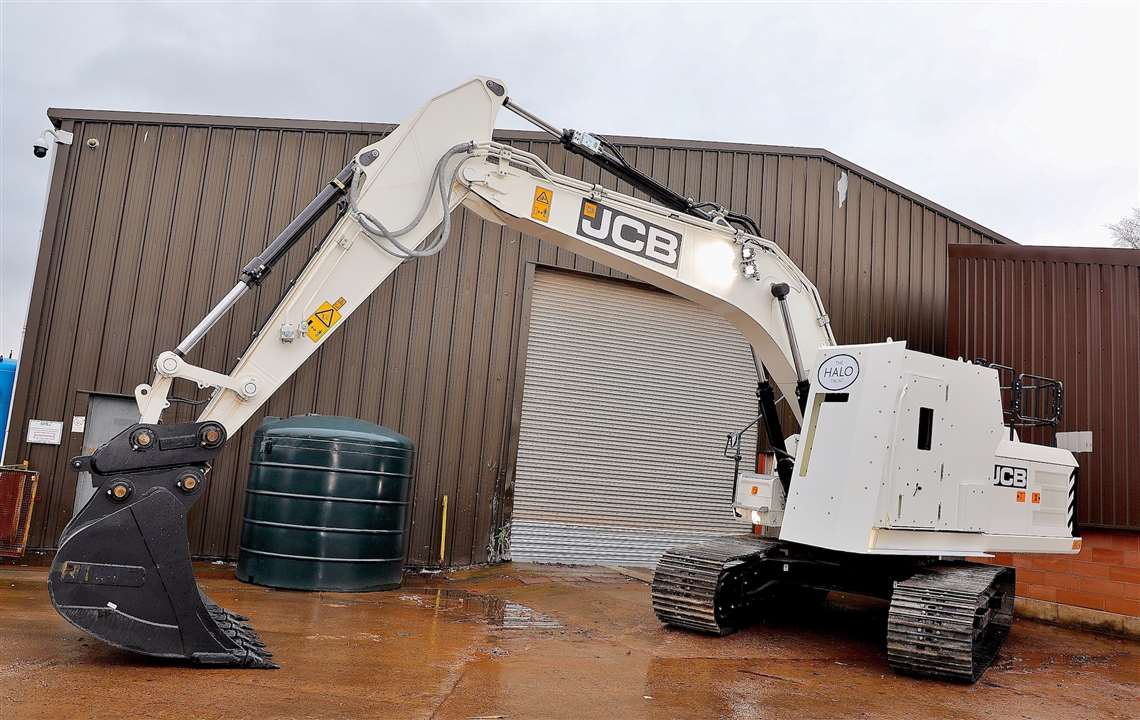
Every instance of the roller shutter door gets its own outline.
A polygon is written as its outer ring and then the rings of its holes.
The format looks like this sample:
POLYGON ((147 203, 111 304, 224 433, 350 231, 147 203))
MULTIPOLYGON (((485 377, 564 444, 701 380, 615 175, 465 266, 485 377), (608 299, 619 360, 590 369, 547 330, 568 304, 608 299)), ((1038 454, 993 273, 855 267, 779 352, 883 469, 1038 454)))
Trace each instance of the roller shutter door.
MULTIPOLYGON (((756 415, 755 374, 747 342, 725 320, 688 301, 644 286, 540 269, 536 274, 532 295, 511 532, 511 558, 520 561, 596 564, 653 565, 666 547, 697 538, 744 532, 748 527, 731 516, 732 462, 721 456, 726 433, 743 427, 756 415)), ((752 454, 755 435, 746 442, 745 458, 752 454)))

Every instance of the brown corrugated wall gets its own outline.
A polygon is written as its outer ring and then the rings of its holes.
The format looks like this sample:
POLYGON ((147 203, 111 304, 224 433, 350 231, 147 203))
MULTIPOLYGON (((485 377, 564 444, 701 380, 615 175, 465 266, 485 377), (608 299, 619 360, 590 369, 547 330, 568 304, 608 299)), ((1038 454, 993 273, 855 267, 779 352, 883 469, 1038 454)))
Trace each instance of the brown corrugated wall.
POLYGON ((953 247, 950 252, 949 354, 970 359, 980 357, 1025 371, 1056 378, 1064 383, 1064 412, 1060 431, 1093 431, 1093 452, 1077 454, 1080 469, 1079 520, 1083 525, 1140 530, 1140 251, 1117 248, 953 247))
MULTIPOLYGON (((61 447, 24 443, 28 418, 63 420, 86 414, 87 392, 130 393, 136 384, 150 381, 153 357, 176 343, 234 282, 241 265, 267 243, 359 147, 383 136, 384 125, 61 110, 51 116, 77 139, 57 157, 21 360, 7 458, 26 459, 43 472, 42 499, 33 522, 31 547, 51 550, 71 513, 75 481, 64 464, 81 450, 81 434, 66 433, 61 447)), ((526 267, 537 264, 620 277, 620 273, 460 211, 450 245, 439 256, 405 264, 267 404, 263 412, 277 416, 308 412, 350 415, 387 425, 414 439, 419 451, 409 559, 418 564, 439 562, 440 498, 449 496, 447 565, 485 561, 491 532, 508 522, 502 500, 511 482, 512 425, 517 395, 526 267)), ((946 245, 1009 242, 996 234, 823 150, 628 138, 618 140, 632 164, 687 195, 728 205, 759 218, 764 234, 777 241, 819 286, 841 342, 907 338, 913 347, 939 353, 945 351, 946 245), (845 172, 848 190, 842 203, 836 187, 845 172)), ((243 503, 245 469, 256 418, 241 431, 216 464, 208 497, 195 508, 190 521, 191 550, 198 556, 236 558, 243 503)), ((189 355, 188 361, 218 370, 229 369, 307 255, 296 248, 271 277, 189 355)), ((627 187, 537 134, 510 132, 499 138, 539 154, 557 171, 628 191, 627 187)), ((311 231, 307 245, 314 248, 332 223, 329 218, 311 231)), ((192 420, 194 409, 175 405, 176 420, 192 420)))

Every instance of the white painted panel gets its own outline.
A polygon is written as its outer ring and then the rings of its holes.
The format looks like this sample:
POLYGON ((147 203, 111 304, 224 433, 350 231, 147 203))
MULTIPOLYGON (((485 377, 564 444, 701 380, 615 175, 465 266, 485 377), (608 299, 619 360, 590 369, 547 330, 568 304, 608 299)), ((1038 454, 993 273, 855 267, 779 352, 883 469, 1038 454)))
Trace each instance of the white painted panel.
MULTIPOLYGON (((747 342, 727 322, 684 299, 636 285, 550 271, 537 271, 533 291, 513 510, 511 558, 520 561, 652 565, 667 546, 713 535, 739 533, 748 527, 731 514, 732 462, 722 457, 725 435, 746 425, 756 415, 755 374, 747 342)), ((744 458, 753 456, 755 434, 745 442, 744 458)))

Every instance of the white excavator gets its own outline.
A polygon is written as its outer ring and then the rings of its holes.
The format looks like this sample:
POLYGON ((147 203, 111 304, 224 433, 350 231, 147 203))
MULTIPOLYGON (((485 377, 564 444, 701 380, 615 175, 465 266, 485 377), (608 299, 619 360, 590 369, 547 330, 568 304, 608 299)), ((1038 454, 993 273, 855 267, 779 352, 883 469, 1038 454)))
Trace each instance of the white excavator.
POLYGON ((1076 461, 1069 451, 1018 441, 1018 411, 1004 411, 998 367, 910 351, 902 341, 837 346, 818 292, 791 259, 746 216, 680 196, 632 167, 606 138, 585 132, 558 129, 514 103, 500 81, 477 77, 431 100, 383 140, 361 149, 264 251, 245 266, 236 285, 175 349, 158 355, 154 380, 135 389, 141 419, 91 454, 73 459, 72 469, 89 472, 98 491, 65 528, 48 582, 53 604, 66 620, 111 645, 149 655, 219 666, 276 667, 247 620, 212 603, 194 582, 186 528, 186 513, 208 487, 210 463, 229 439, 404 261, 440 252, 449 238, 451 211, 462 206, 495 223, 547 241, 683 297, 727 318, 751 344, 756 362, 760 419, 767 445, 752 470, 740 471, 740 432, 729 435, 727 453, 736 459, 731 510, 742 522, 741 534, 668 550, 659 562, 652 585, 652 608, 665 624, 722 635, 748 624, 778 602, 807 603, 836 589, 888 598, 888 663, 900 672, 974 682, 989 665, 1012 625, 1014 569, 964 560, 997 552, 1076 553, 1082 544, 1075 526, 1076 461), (338 206, 340 216, 236 365, 227 374, 191 365, 184 357, 248 290, 258 285, 319 217, 338 206), (553 172, 539 157, 493 140, 496 116, 505 107, 554 136, 566 148, 644 192, 648 201, 553 172), (178 379, 215 390, 195 423, 161 423, 178 379), (781 394, 801 431, 784 437, 776 395, 781 394))

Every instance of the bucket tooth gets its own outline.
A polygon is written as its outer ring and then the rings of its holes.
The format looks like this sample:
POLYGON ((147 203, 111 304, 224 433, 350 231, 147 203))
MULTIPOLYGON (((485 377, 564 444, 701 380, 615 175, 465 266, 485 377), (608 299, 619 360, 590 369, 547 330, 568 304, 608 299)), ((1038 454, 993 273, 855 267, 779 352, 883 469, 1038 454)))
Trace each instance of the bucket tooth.
POLYGON ((188 660, 200 665, 277 668, 260 637, 247 623, 247 616, 229 612, 209 599, 195 583, 185 522, 188 511, 207 488, 209 462, 224 444, 224 428, 216 423, 192 423, 177 425, 133 425, 116 436, 93 455, 72 460, 72 468, 90 471, 98 491, 65 528, 49 579, 49 591, 55 608, 66 620, 112 646, 147 655, 188 660), (219 436, 206 430, 219 430, 223 440, 208 447, 199 439, 219 436))

